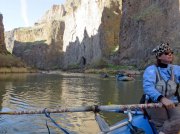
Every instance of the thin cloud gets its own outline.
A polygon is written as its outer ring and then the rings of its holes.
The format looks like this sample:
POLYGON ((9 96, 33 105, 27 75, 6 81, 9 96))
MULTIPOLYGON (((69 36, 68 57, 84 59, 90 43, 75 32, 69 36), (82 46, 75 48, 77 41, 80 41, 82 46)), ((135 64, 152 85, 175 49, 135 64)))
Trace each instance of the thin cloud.
POLYGON ((27 1, 25 0, 21 0, 21 15, 24 21, 26 26, 29 26, 29 22, 27 14, 27 1))

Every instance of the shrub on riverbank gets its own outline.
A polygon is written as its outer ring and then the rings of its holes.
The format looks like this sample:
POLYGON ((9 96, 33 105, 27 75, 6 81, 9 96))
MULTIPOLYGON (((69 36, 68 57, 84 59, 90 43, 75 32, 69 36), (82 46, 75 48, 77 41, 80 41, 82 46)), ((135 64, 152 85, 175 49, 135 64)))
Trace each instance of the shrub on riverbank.
POLYGON ((25 67, 26 66, 21 60, 16 57, 14 57, 14 56, 10 54, 4 55, 5 54, 0 54, 0 65, 1 69, 3 67, 8 67, 6 68, 11 67, 25 67))
POLYGON ((0 73, 28 73, 37 72, 37 70, 27 67, 21 60, 16 57, 12 56, 14 55, 9 54, 5 55, 7 54, 0 54, 0 73))

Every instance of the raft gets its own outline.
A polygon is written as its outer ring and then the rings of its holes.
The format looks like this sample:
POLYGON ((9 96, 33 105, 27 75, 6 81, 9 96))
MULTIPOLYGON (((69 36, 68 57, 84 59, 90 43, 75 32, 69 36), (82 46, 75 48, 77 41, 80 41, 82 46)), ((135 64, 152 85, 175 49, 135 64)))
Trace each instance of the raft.
POLYGON ((133 77, 121 74, 117 74, 116 76, 116 80, 119 81, 131 81, 135 79, 133 77))
POLYGON ((158 134, 153 124, 151 124, 146 116, 142 114, 134 115, 130 112, 128 114, 128 118, 124 119, 125 120, 120 121, 115 124, 111 126, 108 125, 100 116, 101 115, 96 115, 96 120, 98 124, 101 131, 100 134, 105 134, 103 133, 110 134, 158 134))

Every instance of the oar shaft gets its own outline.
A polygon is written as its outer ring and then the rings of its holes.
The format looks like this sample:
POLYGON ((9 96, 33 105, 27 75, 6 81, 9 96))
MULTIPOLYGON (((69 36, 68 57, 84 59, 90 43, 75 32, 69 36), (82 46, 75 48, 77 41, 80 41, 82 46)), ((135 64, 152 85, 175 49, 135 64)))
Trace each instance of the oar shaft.
POLYGON ((128 109, 132 110, 140 108, 140 109, 145 108, 161 108, 163 105, 160 103, 150 103, 148 104, 137 104, 123 105, 110 105, 98 106, 98 109, 101 111, 111 110, 115 110, 118 109, 124 111, 122 110, 127 110, 128 109))
POLYGON ((46 112, 50 113, 58 113, 73 112, 84 112, 93 111, 93 107, 95 106, 82 106, 80 107, 65 108, 53 109, 45 109, 41 110, 27 111, 16 111, 4 112, 0 112, 0 115, 4 114, 13 115, 30 114, 44 114, 45 112, 44 110, 46 110, 46 112))
POLYGON ((80 112, 97 111, 103 111, 118 110, 122 111, 124 110, 128 110, 126 109, 132 110, 140 108, 140 109, 143 108, 161 108, 163 105, 160 103, 151 103, 149 104, 139 104, 123 105, 110 105, 94 106, 85 106, 75 107, 67 108, 51 109, 35 110, 33 111, 16 111, 4 112, 0 112, 1 116, 3 114, 13 115, 30 114, 44 114, 46 110, 46 112, 51 113, 57 113, 74 112, 80 112))

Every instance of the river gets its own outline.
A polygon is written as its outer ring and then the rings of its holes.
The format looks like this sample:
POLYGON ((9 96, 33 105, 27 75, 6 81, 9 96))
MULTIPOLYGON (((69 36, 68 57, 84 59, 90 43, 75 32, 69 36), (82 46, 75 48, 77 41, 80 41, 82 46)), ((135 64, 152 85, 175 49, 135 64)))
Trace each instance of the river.
MULTIPOLYGON (((131 104, 138 103, 143 91, 142 90, 142 76, 136 76, 134 81, 123 82, 121 81, 116 81, 114 77, 106 78, 100 78, 99 75, 89 74, 67 73, 58 72, 46 74, 42 73, 36 74, 0 74, 0 106, 1 112, 9 111, 36 110, 42 110, 45 108, 53 109, 63 107, 71 107, 93 105, 125 104, 131 104)), ((47 124, 51 134, 59 134, 63 133, 43 114, 35 114, 29 115, 0 115, 0 134, 48 134, 47 124)), ((56 114, 50 113, 51 117, 59 124, 70 132, 74 134, 95 134, 99 132, 98 126, 94 118, 94 112, 83 112, 81 113, 66 113, 56 114)), ((111 125, 124 118, 124 115, 116 113, 101 113, 101 116, 111 125)))

